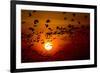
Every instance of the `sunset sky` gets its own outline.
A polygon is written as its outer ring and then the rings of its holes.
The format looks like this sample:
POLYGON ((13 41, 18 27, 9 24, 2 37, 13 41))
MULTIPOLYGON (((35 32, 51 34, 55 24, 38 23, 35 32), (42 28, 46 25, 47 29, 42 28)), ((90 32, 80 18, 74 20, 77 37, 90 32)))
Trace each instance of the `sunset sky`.
POLYGON ((79 12, 81 13, 73 12, 65 12, 45 11, 27 10, 21 10, 21 44, 22 42, 21 49, 21 61, 24 62, 40 62, 53 61, 76 60, 81 60, 90 59, 90 15, 89 13, 85 13, 79 12))

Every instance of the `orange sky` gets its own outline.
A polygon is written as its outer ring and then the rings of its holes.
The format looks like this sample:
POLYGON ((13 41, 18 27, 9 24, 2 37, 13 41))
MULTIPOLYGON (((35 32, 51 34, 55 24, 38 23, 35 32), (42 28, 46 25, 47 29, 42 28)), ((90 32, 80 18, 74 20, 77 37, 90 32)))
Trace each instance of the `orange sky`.
MULTIPOLYGON (((35 11, 29 10, 21 10, 21 17, 22 25, 21 23, 22 33, 22 37, 25 37, 23 38, 25 39, 22 38, 22 47, 25 48, 29 46, 31 44, 32 44, 31 48, 35 49, 37 51, 41 54, 43 55, 47 55, 49 53, 51 55, 55 54, 56 52, 61 50, 64 46, 70 43, 72 43, 71 41, 72 39, 69 33, 65 33, 66 32, 67 32, 72 28, 70 28, 71 26, 70 25, 74 26, 75 28, 79 28, 79 29, 90 26, 90 17, 89 13, 84 13, 62 12, 45 11, 37 11, 33 10, 35 11), (44 49, 44 44, 47 42, 51 42, 53 44, 53 48, 50 52, 46 53, 48 52, 44 49), (60 32, 64 31, 64 33, 63 33, 60 32), (29 39, 28 37, 29 35, 29 39), (49 34, 51 35, 48 35, 49 34)), ((74 32, 73 30, 72 32, 74 32)))

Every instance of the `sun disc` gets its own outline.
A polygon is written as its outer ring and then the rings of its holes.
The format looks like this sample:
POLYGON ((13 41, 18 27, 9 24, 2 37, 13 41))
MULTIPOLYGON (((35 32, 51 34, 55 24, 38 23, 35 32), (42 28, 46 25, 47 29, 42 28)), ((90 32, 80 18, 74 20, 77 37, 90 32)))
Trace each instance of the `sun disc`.
POLYGON ((47 51, 48 51, 52 49, 52 44, 48 42, 47 43, 46 42, 44 46, 47 51))

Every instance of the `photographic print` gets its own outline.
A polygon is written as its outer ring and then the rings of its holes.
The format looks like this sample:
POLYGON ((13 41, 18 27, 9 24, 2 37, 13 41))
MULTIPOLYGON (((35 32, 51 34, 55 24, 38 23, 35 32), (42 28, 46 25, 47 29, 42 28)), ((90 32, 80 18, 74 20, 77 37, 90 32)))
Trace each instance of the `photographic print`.
POLYGON ((90 59, 90 15, 89 13, 85 13, 67 12, 60 12, 48 11, 44 11, 26 10, 21 10, 21 45, 21 60, 22 58, 21 62, 32 62, 53 61, 76 60, 83 60, 90 59))
POLYGON ((76 5, 67 4, 49 3, 37 2, 19 1, 12 1, 11 4, 12 5, 11 8, 12 15, 11 16, 11 48, 11 72, 17 71, 15 72, 28 71, 32 71, 51 70, 62 69, 77 68, 96 67, 96 6, 76 5), (14 39, 15 41, 12 40, 14 39))

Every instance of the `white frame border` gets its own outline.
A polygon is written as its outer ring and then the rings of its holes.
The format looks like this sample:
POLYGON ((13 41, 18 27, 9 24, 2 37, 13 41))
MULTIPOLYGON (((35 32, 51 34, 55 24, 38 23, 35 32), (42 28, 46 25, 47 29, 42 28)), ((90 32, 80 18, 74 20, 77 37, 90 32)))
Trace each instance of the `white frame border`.
POLYGON ((34 68, 46 67, 50 67, 65 66, 71 66, 75 65, 73 66, 78 65, 85 65, 94 64, 94 9, 79 8, 64 7, 59 7, 45 6, 30 5, 16 5, 16 69, 32 68, 34 68), (40 10, 49 11, 47 10, 52 11, 57 11, 72 12, 79 12, 86 13, 90 13, 90 25, 91 23, 90 30, 90 60, 83 60, 69 61, 62 61, 48 62, 37 62, 33 63, 35 62, 31 63, 21 63, 21 9, 30 10, 40 10))

